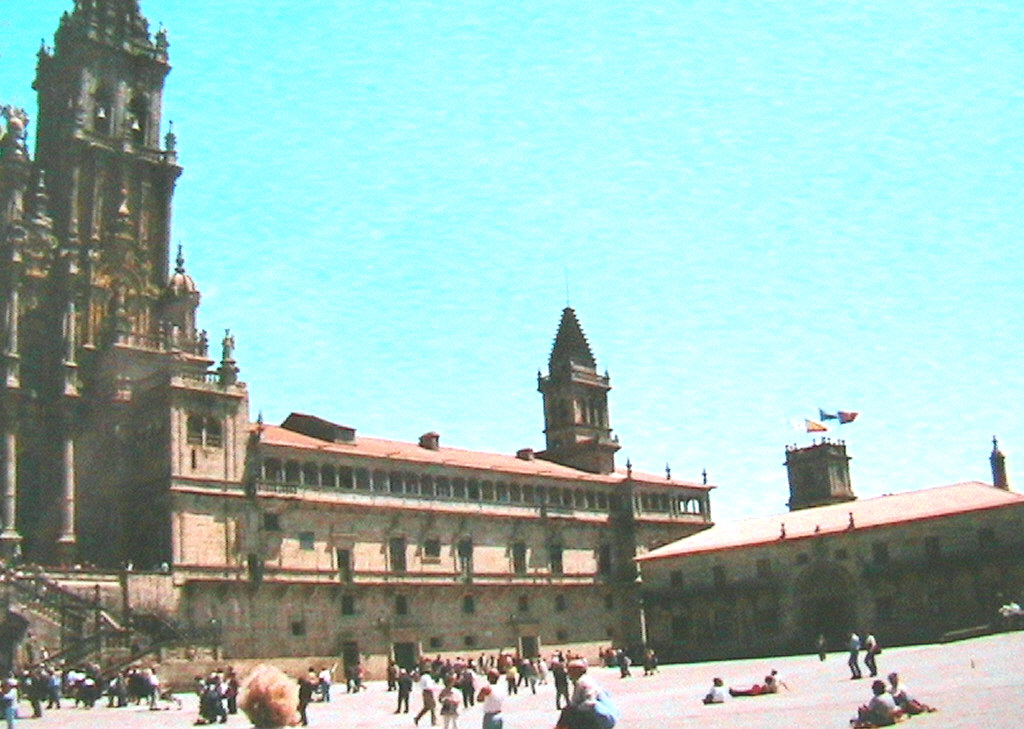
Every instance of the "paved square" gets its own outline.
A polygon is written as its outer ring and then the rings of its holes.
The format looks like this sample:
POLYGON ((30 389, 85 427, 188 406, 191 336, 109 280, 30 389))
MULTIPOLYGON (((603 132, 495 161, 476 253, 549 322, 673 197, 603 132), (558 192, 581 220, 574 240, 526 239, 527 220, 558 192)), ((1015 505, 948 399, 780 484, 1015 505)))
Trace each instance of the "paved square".
MULTIPOLYGON (((642 678, 642 669, 623 681, 615 669, 591 669, 615 698, 622 712, 621 729, 661 729, 690 726, 748 729, 845 728, 856 707, 870 697, 870 679, 850 681, 845 654, 833 653, 822 663, 815 655, 665 666, 653 677, 642 678), (727 686, 746 686, 759 681, 772 668, 777 668, 790 690, 764 697, 732 699, 723 705, 705 706, 699 702, 715 676, 721 676, 727 686)), ((1024 632, 1011 632, 950 644, 885 649, 879 660, 880 674, 898 671, 917 698, 940 709, 936 713, 915 717, 900 725, 912 729, 945 728, 1017 729, 1024 720, 1024 673, 1020 670, 1024 651, 1024 632)), ((368 690, 355 695, 345 695, 343 686, 335 686, 331 703, 314 703, 309 709, 310 726, 337 729, 384 729, 413 727, 412 714, 393 715, 395 697, 381 682, 370 682, 368 690)), ((197 698, 185 696, 185 709, 154 712, 139 708, 107 709, 102 703, 92 710, 66 708, 48 713, 41 720, 21 720, 21 726, 44 729, 48 727, 138 729, 191 726, 196 717, 197 698)), ((540 686, 536 695, 521 693, 508 699, 505 726, 509 729, 551 729, 556 720, 553 686, 540 686)), ((477 729, 481 722, 480 707, 464 710, 459 719, 460 729, 477 729)), ((231 717, 225 726, 241 729, 250 725, 242 715, 231 717)), ((414 691, 411 710, 417 712, 421 703, 414 691)), ((28 704, 21 704, 22 717, 30 713, 28 704)), ((429 718, 419 724, 429 727, 429 718)))

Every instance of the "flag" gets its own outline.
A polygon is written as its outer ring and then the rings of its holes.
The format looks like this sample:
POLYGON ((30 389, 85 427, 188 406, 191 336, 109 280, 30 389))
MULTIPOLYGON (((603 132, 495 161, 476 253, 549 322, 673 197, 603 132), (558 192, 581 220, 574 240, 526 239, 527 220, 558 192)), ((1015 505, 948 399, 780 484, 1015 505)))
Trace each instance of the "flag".
POLYGON ((824 412, 823 410, 819 408, 819 419, 823 421, 826 420, 835 420, 839 418, 838 414, 833 414, 824 412))
POLYGON ((805 419, 806 432, 810 433, 813 432, 827 432, 829 427, 819 422, 808 419, 805 419))
POLYGON ((840 424, 846 424, 852 422, 856 419, 859 414, 858 412, 842 411, 838 411, 838 419, 840 424))

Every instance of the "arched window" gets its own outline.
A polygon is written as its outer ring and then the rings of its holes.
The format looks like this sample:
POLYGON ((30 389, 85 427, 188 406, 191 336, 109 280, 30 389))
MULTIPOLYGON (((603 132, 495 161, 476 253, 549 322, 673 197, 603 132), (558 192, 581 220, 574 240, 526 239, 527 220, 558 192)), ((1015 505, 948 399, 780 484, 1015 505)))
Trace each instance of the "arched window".
POLYGON ((283 481, 283 474, 282 465, 280 461, 276 459, 268 459, 264 461, 264 479, 269 482, 274 483, 279 483, 283 481))
POLYGON ((223 443, 222 429, 219 420, 212 417, 206 417, 204 425, 205 429, 204 440, 204 444, 209 447, 221 447, 223 443))
POLYGON ((187 443, 191 445, 202 445, 203 441, 203 417, 196 415, 189 415, 187 419, 187 443))

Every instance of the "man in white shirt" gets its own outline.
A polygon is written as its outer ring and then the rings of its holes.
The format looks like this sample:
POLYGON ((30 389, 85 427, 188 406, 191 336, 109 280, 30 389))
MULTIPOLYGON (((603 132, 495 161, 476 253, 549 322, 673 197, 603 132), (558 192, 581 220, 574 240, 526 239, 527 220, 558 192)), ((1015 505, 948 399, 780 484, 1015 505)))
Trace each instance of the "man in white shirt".
POLYGON ((414 717, 414 724, 418 725, 418 722, 425 714, 430 713, 431 725, 435 727, 437 723, 436 714, 436 699, 437 685, 428 670, 422 672, 418 684, 422 694, 423 704, 422 710, 414 717))
POLYGON ((500 673, 495 669, 490 669, 487 674, 487 684, 480 689, 477 699, 483 706, 483 713, 482 729, 503 729, 503 705, 508 690, 500 685, 500 673))

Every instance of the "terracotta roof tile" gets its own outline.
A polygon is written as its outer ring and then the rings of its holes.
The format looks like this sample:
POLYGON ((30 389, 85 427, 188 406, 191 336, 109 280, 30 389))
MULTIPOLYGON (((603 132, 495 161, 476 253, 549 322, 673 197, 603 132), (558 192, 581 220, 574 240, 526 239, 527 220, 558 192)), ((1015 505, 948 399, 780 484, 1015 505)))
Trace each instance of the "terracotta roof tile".
MULTIPOLYGON (((505 474, 541 477, 608 484, 623 483, 626 479, 626 470, 619 470, 607 475, 593 474, 539 459, 527 460, 508 455, 442 447, 437 450, 426 449, 414 443, 357 436, 352 443, 324 441, 274 425, 263 425, 260 440, 262 444, 299 450, 338 454, 421 464, 433 464, 496 472, 505 474)), ((668 479, 634 471, 632 475, 634 481, 646 484, 661 485, 692 490, 710 490, 713 486, 668 479)))
POLYGON ((645 561, 774 543, 781 541, 781 525, 785 525, 785 542, 848 531, 851 513, 855 529, 875 528, 1014 505, 1024 505, 1024 496, 978 482, 966 482, 957 484, 787 512, 774 516, 720 523, 708 529, 651 551, 637 559, 645 561))

